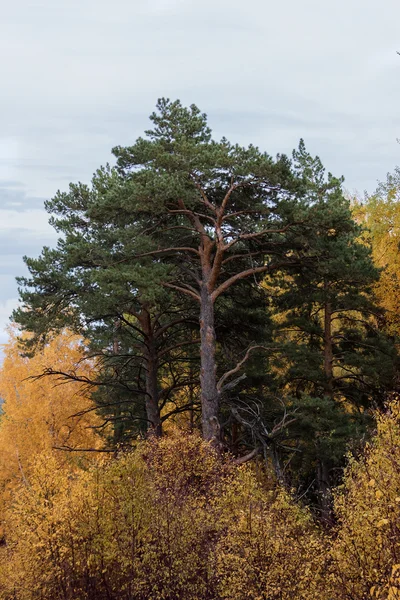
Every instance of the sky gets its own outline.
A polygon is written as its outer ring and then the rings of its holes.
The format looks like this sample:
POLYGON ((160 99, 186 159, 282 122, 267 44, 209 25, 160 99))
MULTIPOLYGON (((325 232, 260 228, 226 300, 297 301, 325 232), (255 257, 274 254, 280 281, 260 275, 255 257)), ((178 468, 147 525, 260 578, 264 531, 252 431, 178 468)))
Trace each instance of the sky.
POLYGON ((88 183, 97 166, 112 161, 111 147, 130 144, 148 128, 148 117, 159 97, 179 98, 185 104, 195 103, 207 114, 216 139, 225 136, 231 141, 243 144, 253 143, 272 155, 278 152, 290 153, 302 136, 310 152, 319 156, 334 175, 344 175, 347 191, 370 192, 400 161, 400 55, 400 3, 395 0, 336 0, 330 3, 319 0, 201 0, 112 0, 2 0, 0 32, 0 214, 0 344, 8 337, 4 330, 18 298, 15 276, 26 274, 22 256, 38 256, 43 245, 55 245, 56 237, 42 203, 77 180, 88 183))

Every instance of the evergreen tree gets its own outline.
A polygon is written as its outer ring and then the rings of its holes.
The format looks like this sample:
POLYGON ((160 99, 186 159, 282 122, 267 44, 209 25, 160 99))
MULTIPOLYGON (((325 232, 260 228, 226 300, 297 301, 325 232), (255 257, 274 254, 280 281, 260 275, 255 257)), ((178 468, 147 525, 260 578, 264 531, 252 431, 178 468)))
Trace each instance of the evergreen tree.
POLYGON ((129 237, 138 226, 138 222, 126 224, 130 231, 127 236, 123 227, 105 219, 99 208, 112 193, 123 201, 127 192, 124 181, 118 173, 107 166, 96 173, 90 188, 82 184, 71 184, 68 192, 59 194, 45 206, 52 215, 51 222, 61 235, 56 248, 44 248, 39 259, 25 258, 31 276, 19 278, 23 307, 14 312, 14 318, 25 330, 32 332, 34 336, 22 339, 26 352, 31 353, 44 344, 50 334, 67 328, 85 337, 88 344, 86 358, 95 361, 98 373, 81 379, 73 369, 67 372, 49 368, 45 373, 58 377, 79 380, 84 384, 97 389, 94 398, 104 419, 104 425, 113 424, 113 444, 119 444, 146 429, 161 435, 162 420, 168 418, 169 413, 161 414, 166 402, 173 402, 175 394, 188 386, 197 375, 192 371, 190 378, 180 364, 187 359, 185 350, 196 342, 198 325, 190 305, 181 299, 176 304, 175 293, 155 285, 157 277, 169 271, 167 266, 145 258, 131 261, 132 243, 129 237))
POLYGON ((308 252, 319 259, 303 266, 289 277, 283 275, 275 284, 277 293, 275 305, 280 317, 277 321, 277 338, 282 344, 282 353, 275 366, 281 371, 281 387, 287 395, 293 395, 292 406, 297 408, 297 417, 291 428, 297 452, 292 462, 299 476, 309 482, 315 479, 321 507, 326 516, 329 512, 329 490, 332 482, 331 471, 342 464, 347 445, 361 438, 370 419, 370 408, 383 404, 387 391, 393 388, 396 362, 394 343, 378 330, 381 313, 374 301, 373 288, 379 277, 379 271, 373 264, 370 247, 361 241, 361 228, 353 220, 349 203, 343 196, 341 187, 342 181, 325 172, 319 158, 311 159, 302 142, 294 157, 298 171, 309 191, 316 227, 314 236, 310 237, 308 252))
MULTIPOLYGON (((246 149, 230 144, 227 140, 213 141, 204 115, 194 106, 186 109, 177 101, 160 100, 151 118, 155 128, 129 148, 116 148, 117 169, 99 169, 90 187, 72 184, 68 193, 60 193, 45 206, 53 216, 52 223, 63 236, 55 250, 45 249, 38 260, 26 259, 32 277, 20 280, 23 309, 15 312, 14 318, 26 329, 40 335, 51 328, 84 322, 87 335, 97 337, 96 328, 106 332, 109 348, 114 342, 116 322, 123 322, 143 336, 143 329, 136 326, 144 311, 154 315, 163 303, 181 305, 184 297, 195 301, 200 319, 200 367, 202 426, 205 439, 220 443, 219 404, 230 377, 238 372, 242 359, 217 380, 215 321, 215 304, 231 287, 251 277, 256 286, 266 274, 285 268, 296 268, 301 260, 301 249, 304 242, 303 224, 305 205, 297 193, 297 181, 292 172, 290 161, 284 156, 273 159, 252 146, 246 149)), ((136 379, 129 392, 140 396, 143 392, 136 379)), ((157 427, 146 403, 148 421, 157 427)), ((145 357, 147 376, 150 380, 149 358, 145 357)), ((151 345, 147 337, 144 346, 148 351, 151 345)), ((146 399, 150 397, 146 386, 146 399)))
MULTIPOLYGON (((116 202, 123 223, 134 221, 134 215, 139 211, 156 214, 158 221, 145 232, 152 239, 153 247, 136 256, 164 260, 172 267, 169 280, 163 280, 163 285, 190 297, 198 304, 200 321, 201 397, 203 436, 217 444, 220 440, 219 408, 221 395, 228 382, 224 374, 217 380, 215 317, 215 302, 233 286, 251 277, 257 285, 266 274, 280 269, 297 267, 300 259, 299 250, 302 246, 302 223, 305 208, 297 193, 297 182, 288 159, 282 155, 275 161, 254 147, 244 148, 230 144, 225 138, 218 142, 213 141, 204 115, 193 105, 187 110, 180 103, 161 100, 151 118, 155 128, 147 133, 147 139, 139 139, 133 147, 115 149, 118 167, 132 189, 130 205, 116 202)), ((230 376, 236 373, 240 362, 229 371, 230 376)))

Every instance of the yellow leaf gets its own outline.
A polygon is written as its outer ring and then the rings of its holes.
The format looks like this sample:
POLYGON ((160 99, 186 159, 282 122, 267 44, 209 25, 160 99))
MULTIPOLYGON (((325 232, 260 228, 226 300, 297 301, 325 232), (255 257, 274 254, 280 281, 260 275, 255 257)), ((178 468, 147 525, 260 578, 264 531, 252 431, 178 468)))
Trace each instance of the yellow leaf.
POLYGON ((400 589, 396 587, 392 586, 389 589, 389 591, 388 600, 398 600, 400 597, 400 589))
POLYGON ((389 522, 389 520, 385 518, 381 519, 377 524, 377 527, 382 527, 388 524, 389 522))

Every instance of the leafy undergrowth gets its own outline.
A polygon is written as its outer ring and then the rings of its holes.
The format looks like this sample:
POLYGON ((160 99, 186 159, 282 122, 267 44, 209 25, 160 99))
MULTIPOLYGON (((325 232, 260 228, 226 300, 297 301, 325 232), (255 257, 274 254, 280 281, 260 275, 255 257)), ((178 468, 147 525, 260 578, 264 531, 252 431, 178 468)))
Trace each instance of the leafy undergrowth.
POLYGON ((0 559, 0 597, 4 600, 179 600, 307 600, 364 600, 368 598, 394 600, 400 597, 400 410, 394 403, 389 412, 378 419, 378 433, 361 459, 350 461, 343 486, 335 494, 335 507, 338 523, 335 531, 326 532, 317 526, 306 509, 301 507, 262 470, 251 464, 238 466, 220 456, 198 436, 177 430, 167 437, 140 442, 132 452, 82 465, 60 464, 54 452, 39 453, 30 471, 29 480, 23 480, 7 510, 4 523, 6 540, 0 559))
POLYGON ((2 598, 35 599, 191 599, 270 599, 317 598, 320 581, 324 578, 326 547, 321 535, 307 512, 297 506, 287 494, 264 479, 249 465, 238 467, 228 462, 223 463, 213 450, 197 436, 179 433, 168 438, 143 442, 131 453, 85 471, 66 472, 58 468, 53 455, 42 455, 36 463, 28 485, 22 486, 6 518, 7 543, 1 562, 2 598))

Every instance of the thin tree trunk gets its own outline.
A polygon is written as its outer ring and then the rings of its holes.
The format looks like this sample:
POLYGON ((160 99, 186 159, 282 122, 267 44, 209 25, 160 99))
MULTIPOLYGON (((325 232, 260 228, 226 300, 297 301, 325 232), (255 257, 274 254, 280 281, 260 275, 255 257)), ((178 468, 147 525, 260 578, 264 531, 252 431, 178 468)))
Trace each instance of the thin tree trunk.
POLYGON ((219 408, 219 394, 217 389, 216 372, 216 362, 215 358, 216 344, 214 316, 214 304, 206 284, 203 282, 201 292, 200 323, 200 336, 201 344, 200 348, 201 362, 200 382, 201 386, 202 422, 203 438, 218 447, 220 441, 219 408))
POLYGON ((145 337, 144 341, 145 347, 146 375, 146 382, 145 386, 146 390, 145 406, 148 423, 148 434, 160 437, 162 434, 162 426, 159 405, 158 374, 158 359, 156 345, 154 339, 150 313, 144 308, 141 317, 141 324, 145 337))
MULTIPOLYGON (((193 432, 194 430, 195 415, 194 410, 194 388, 193 383, 190 383, 189 388, 189 393, 190 415, 190 431, 193 432)), ((194 372, 192 360, 190 360, 189 365, 189 377, 190 381, 193 381, 194 377, 194 372)), ((191 334, 191 338, 193 341, 193 334, 191 334)))
MULTIPOLYGON (((326 301, 324 309, 324 362, 325 384, 325 395, 333 400, 333 354, 332 331, 332 307, 330 302, 326 301)), ((324 522, 329 523, 332 521, 332 495, 330 485, 329 471, 326 462, 322 456, 318 457, 317 474, 317 483, 319 492, 318 501, 321 513, 321 517, 324 522)), ((325 289, 328 287, 325 282, 325 289)))
POLYGON ((278 451, 276 446, 272 441, 270 448, 270 454, 274 471, 277 479, 278 483, 283 486, 285 485, 285 479, 283 471, 281 465, 278 451))
POLYGON ((317 473, 317 482, 319 494, 318 495, 318 502, 320 510, 320 514, 322 521, 328 524, 332 524, 332 494, 330 485, 329 480, 329 475, 327 467, 325 461, 321 460, 318 460, 317 473))
MULTIPOLYGON (((122 440, 124 429, 122 419, 121 410, 121 406, 119 403, 115 408, 115 419, 113 429, 113 444, 116 449, 122 440)), ((114 325, 115 329, 115 333, 113 341, 113 353, 116 357, 120 352, 119 342, 118 340, 117 333, 121 326, 120 320, 116 320, 114 325)), ((116 366, 117 377, 119 373, 118 366, 116 366)))
POLYGON ((239 426, 237 422, 238 421, 233 421, 231 427, 231 448, 234 455, 237 455, 239 450, 239 426))
POLYGON ((333 355, 332 332, 332 308, 330 302, 325 302, 324 319, 324 369, 326 381, 326 395, 332 398, 333 396, 333 355))
POLYGON ((149 424, 149 433, 153 434, 159 437, 162 435, 162 426, 159 408, 158 393, 158 367, 156 354, 153 347, 153 342, 151 341, 151 346, 148 350, 146 364, 147 362, 146 381, 146 413, 149 424))

